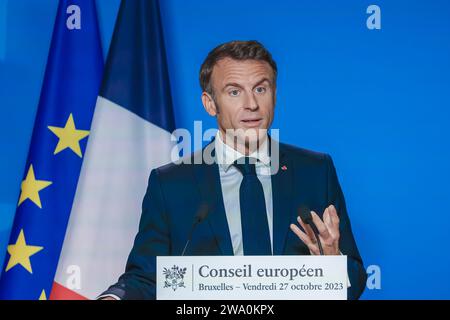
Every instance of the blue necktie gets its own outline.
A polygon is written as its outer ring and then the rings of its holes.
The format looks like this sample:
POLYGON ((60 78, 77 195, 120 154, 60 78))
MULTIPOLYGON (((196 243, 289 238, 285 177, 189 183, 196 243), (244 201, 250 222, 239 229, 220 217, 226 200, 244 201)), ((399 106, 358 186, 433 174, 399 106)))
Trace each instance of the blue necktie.
POLYGON ((243 179, 240 186, 240 201, 241 219, 244 255, 272 255, 270 237, 263 187, 256 174, 255 163, 250 163, 256 159, 251 160, 247 156, 244 163, 242 158, 233 164, 243 174, 243 179))

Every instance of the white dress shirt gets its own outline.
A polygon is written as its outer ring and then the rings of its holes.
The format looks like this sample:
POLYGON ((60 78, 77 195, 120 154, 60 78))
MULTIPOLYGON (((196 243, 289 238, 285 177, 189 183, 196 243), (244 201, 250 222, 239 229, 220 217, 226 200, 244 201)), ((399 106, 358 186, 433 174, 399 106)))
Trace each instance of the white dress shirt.
MULTIPOLYGON (((218 130, 215 140, 215 145, 216 159, 218 164, 220 176, 224 206, 232 243, 234 255, 243 255, 243 242, 241 222, 240 201, 240 187, 243 177, 242 173, 234 166, 232 165, 236 160, 245 156, 222 141, 222 134, 218 130)), ((255 166, 257 176, 261 183, 263 188, 272 251, 273 253, 273 208, 270 159, 267 138, 264 143, 260 146, 258 150, 248 156, 257 159, 255 166)))

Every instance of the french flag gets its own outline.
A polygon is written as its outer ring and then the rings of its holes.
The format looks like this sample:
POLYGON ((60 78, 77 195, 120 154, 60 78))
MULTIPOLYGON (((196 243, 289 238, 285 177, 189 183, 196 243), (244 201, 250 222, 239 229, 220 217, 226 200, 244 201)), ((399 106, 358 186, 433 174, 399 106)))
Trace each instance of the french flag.
POLYGON ((90 134, 56 273, 50 299, 94 299, 122 274, 138 228, 142 202, 151 170, 169 162, 176 143, 171 134, 175 128, 163 35, 158 0, 122 0, 104 72, 103 81, 95 108, 90 134))

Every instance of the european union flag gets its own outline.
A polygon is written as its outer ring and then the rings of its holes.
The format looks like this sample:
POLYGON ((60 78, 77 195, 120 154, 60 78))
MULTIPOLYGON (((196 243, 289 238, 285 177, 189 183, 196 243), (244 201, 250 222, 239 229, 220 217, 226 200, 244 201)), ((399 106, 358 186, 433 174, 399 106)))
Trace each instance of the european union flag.
POLYGON ((0 281, 0 299, 46 299, 50 294, 78 182, 82 162, 103 72, 103 61, 94 0, 60 0, 57 13, 46 70, 19 198, 14 222, 0 281))

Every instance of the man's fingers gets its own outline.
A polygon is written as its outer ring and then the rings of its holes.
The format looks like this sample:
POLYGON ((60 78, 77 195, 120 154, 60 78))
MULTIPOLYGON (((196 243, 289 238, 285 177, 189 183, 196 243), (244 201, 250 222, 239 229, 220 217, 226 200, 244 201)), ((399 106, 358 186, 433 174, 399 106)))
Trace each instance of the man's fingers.
POLYGON ((297 235, 308 248, 313 255, 319 255, 319 250, 317 245, 313 243, 308 235, 300 229, 297 225, 293 224, 291 224, 290 227, 293 232, 297 235))
POLYGON ((339 221, 336 214, 336 218, 330 209, 330 207, 329 207, 325 209, 325 211, 323 217, 324 224, 325 224, 332 239, 339 239, 339 221))
POLYGON ((304 224, 300 217, 297 217, 297 220, 299 224, 300 224, 303 229, 307 234, 313 243, 316 243, 316 239, 314 233, 312 229, 309 225, 304 224))
MULTIPOLYGON (((335 207, 332 205, 325 209, 323 216, 323 222, 316 212, 312 211, 311 212, 312 219, 314 224, 317 228, 321 242, 323 246, 325 254, 336 254, 339 250, 339 219, 335 207)), ((300 217, 297 217, 297 221, 303 229, 302 231, 296 224, 291 224, 290 228, 302 241, 308 248, 313 255, 319 255, 319 250, 313 230, 310 225, 306 225, 301 219, 300 217)))
POLYGON ((315 224, 322 238, 327 239, 330 237, 330 234, 325 224, 324 223, 317 214, 313 211, 311 211, 312 216, 314 224, 315 224))
POLYGON ((333 230, 333 223, 332 218, 331 216, 328 208, 326 208, 323 215, 323 221, 326 226, 330 232, 330 230, 333 230))
POLYGON ((314 245, 312 242, 312 241, 308 235, 300 229, 297 225, 293 224, 291 224, 290 227, 293 232, 301 239, 303 243, 309 247, 312 245, 314 245))
POLYGON ((333 224, 333 225, 337 226, 338 229, 339 227, 340 220, 336 209, 334 206, 335 205, 330 205, 327 209, 329 213, 331 220, 333 224))

